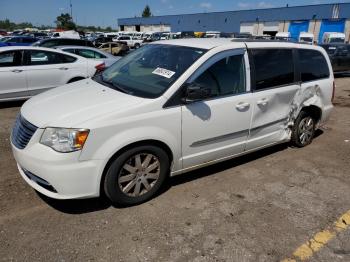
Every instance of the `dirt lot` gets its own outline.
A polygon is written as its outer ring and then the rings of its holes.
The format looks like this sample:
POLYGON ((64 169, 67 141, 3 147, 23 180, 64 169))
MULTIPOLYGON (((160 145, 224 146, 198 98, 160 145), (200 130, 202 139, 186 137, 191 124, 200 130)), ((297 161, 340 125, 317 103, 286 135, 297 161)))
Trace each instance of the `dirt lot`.
MULTIPOLYGON (((38 195, 20 177, 10 150, 9 141, 10 130, 21 103, 7 103, 0 106, 0 260, 31 261, 237 261, 278 261, 293 257, 293 252, 318 233, 332 226, 335 221, 350 209, 350 78, 343 76, 336 79, 337 87, 336 107, 329 122, 318 134, 312 145, 303 149, 297 149, 282 145, 171 179, 160 196, 142 205, 123 209, 111 206, 106 200, 99 199, 72 201, 54 201, 38 195)), ((320 243, 320 250, 309 255, 311 261, 350 261, 350 229, 348 228, 332 236, 326 244, 320 243)))

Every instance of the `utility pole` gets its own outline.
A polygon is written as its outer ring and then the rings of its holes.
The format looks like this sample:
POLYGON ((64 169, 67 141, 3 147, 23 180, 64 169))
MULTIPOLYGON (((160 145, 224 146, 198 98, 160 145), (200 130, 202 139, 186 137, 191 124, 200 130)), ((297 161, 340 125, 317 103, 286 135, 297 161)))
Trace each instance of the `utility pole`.
POLYGON ((72 21, 74 21, 73 18, 72 4, 72 1, 70 0, 70 14, 72 21))

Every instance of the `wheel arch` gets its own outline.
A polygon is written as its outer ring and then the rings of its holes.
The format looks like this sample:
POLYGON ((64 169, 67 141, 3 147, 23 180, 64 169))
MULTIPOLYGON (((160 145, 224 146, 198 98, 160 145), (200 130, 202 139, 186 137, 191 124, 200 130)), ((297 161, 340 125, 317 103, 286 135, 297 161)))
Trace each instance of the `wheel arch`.
POLYGON ((67 84, 82 80, 86 78, 87 77, 80 76, 76 76, 71 78, 70 79, 67 83, 67 84))
POLYGON ((174 156, 174 155, 171 149, 166 143, 159 140, 153 139, 145 139, 147 140, 142 140, 135 142, 134 142, 123 147, 116 151, 108 160, 105 166, 104 166, 100 181, 100 195, 105 193, 104 192, 104 182, 106 174, 110 166, 115 159, 120 155, 126 151, 134 147, 139 146, 148 145, 152 145, 157 146, 161 148, 166 152, 169 157, 169 161, 171 166, 172 164, 174 156))
POLYGON ((310 105, 303 107, 300 112, 303 111, 308 113, 312 116, 316 123, 319 123, 322 117, 322 111, 320 107, 313 105, 310 105))

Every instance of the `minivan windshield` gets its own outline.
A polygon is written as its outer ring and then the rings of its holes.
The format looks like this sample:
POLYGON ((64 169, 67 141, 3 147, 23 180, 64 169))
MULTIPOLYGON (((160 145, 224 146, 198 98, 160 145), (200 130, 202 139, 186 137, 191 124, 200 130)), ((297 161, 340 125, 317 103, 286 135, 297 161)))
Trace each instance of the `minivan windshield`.
POLYGON ((162 44, 150 44, 136 50, 119 60, 101 74, 99 81, 117 90, 133 95, 146 98, 155 98, 160 96, 199 58, 204 54, 206 50, 197 48, 162 44))
POLYGON ((329 43, 344 43, 345 42, 345 38, 337 37, 333 37, 335 38, 330 38, 329 43))
POLYGON ((301 37, 300 40, 305 42, 312 43, 313 42, 313 38, 309 37, 301 37))

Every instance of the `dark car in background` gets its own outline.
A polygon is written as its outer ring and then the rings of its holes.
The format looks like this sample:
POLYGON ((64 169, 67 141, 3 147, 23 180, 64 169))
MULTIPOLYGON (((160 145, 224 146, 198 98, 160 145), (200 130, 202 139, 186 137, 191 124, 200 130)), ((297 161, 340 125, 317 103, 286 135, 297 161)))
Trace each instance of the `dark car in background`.
POLYGON ((94 47, 93 43, 90 41, 81 39, 61 38, 51 38, 49 39, 43 39, 33 44, 33 46, 47 47, 48 48, 59 46, 75 45, 76 46, 85 46, 94 47))
POLYGON ((98 37, 94 40, 93 41, 94 46, 97 47, 98 47, 105 43, 112 42, 113 37, 110 37, 100 36, 98 37))
POLYGON ((336 43, 332 44, 327 44, 321 45, 326 51, 328 54, 330 58, 332 65, 334 73, 337 73, 350 72, 350 44, 336 43))
POLYGON ((48 34, 43 32, 34 32, 32 33, 28 33, 29 35, 35 38, 39 39, 43 39, 48 38, 48 34))
POLYGON ((7 36, 7 31, 0 29, 0 36, 7 36))
POLYGON ((182 31, 181 34, 180 38, 194 38, 195 36, 194 31, 182 31))
POLYGON ((14 36, 12 37, 6 37, 6 39, 0 42, 0 47, 3 46, 27 46, 31 45, 35 42, 39 40, 38 39, 33 37, 27 36, 14 36))

